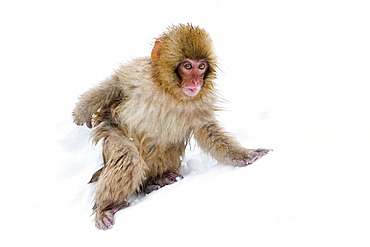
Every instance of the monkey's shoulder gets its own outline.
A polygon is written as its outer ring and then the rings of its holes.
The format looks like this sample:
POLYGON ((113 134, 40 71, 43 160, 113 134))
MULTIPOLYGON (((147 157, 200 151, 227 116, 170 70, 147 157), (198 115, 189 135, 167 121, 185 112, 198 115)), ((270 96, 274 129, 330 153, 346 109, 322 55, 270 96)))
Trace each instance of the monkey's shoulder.
POLYGON ((126 63, 120 65, 119 69, 115 71, 121 85, 124 86, 137 86, 143 85, 143 82, 148 81, 151 79, 150 72, 152 60, 148 57, 144 57, 142 58, 138 58, 126 63))

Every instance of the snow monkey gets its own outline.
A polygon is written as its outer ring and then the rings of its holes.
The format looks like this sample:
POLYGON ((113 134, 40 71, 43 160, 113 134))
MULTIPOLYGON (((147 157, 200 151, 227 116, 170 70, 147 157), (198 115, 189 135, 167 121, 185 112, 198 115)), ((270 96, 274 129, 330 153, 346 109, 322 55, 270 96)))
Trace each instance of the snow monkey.
POLYGON ((245 149, 225 131, 216 120, 215 113, 219 110, 217 106, 218 98, 214 88, 214 80, 216 76, 216 58, 210 36, 204 29, 188 24, 168 27, 168 29, 155 41, 150 57, 139 58, 120 66, 116 72, 100 84, 81 95, 73 113, 74 122, 78 125, 85 125, 90 128, 94 128, 91 133, 93 142, 97 143, 102 139, 103 167, 92 176, 91 182, 97 182, 94 201, 95 224, 97 228, 107 230, 114 225, 114 214, 119 210, 129 205, 127 201, 132 194, 140 191, 148 193, 175 182, 181 178, 179 170, 186 146, 193 135, 201 149, 208 153, 219 162, 236 166, 247 166, 268 153, 270 149, 245 149))

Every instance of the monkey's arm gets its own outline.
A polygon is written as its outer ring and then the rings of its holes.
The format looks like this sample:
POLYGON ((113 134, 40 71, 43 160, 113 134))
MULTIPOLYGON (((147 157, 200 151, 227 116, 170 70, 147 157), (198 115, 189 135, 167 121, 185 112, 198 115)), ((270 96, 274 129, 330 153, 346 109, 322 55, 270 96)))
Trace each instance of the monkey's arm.
POLYGON ((94 115, 98 113, 102 109, 107 108, 115 102, 122 97, 122 91, 118 84, 118 80, 119 80, 117 76, 112 76, 103 82, 99 85, 89 90, 80 96, 78 103, 77 103, 72 115, 73 115, 74 122, 78 125, 82 125, 85 123, 88 128, 92 128, 92 124, 91 121, 94 115))
POLYGON ((220 162, 237 166, 245 166, 251 164, 259 158, 267 154, 271 149, 246 149, 240 146, 240 144, 226 133, 216 121, 212 121, 205 124, 200 128, 194 131, 194 136, 198 143, 201 148, 205 151, 209 152, 216 160, 220 162))

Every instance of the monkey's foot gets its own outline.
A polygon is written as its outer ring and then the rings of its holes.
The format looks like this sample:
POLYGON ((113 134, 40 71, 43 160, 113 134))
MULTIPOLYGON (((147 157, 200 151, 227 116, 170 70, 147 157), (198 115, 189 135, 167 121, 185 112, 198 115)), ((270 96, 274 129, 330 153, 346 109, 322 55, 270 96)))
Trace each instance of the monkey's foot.
POLYGON ((269 153, 269 151, 272 151, 272 149, 248 149, 248 151, 242 159, 237 159, 235 162, 236 166, 240 166, 243 167, 251 164, 260 158, 269 153))
POLYGON ((161 177, 154 180, 145 185, 144 190, 146 194, 148 194, 161 188, 167 185, 170 185, 182 179, 184 177, 180 174, 171 172, 166 174, 161 177))
POLYGON ((105 212, 96 213, 95 224, 95 225, 98 229, 105 230, 111 229, 115 223, 114 218, 114 214, 120 210, 131 205, 126 201, 120 205, 115 207, 110 210, 104 211, 105 212))

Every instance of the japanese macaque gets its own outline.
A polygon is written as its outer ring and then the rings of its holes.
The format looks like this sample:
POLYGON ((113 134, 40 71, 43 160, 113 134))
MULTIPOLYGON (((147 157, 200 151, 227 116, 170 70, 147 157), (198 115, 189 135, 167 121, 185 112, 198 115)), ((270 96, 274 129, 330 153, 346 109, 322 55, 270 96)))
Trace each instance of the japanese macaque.
POLYGON ((139 58, 121 66, 114 74, 99 85, 82 94, 73 112, 74 122, 78 125, 85 125, 90 128, 94 128, 91 133, 93 141, 97 143, 102 140, 104 166, 94 174, 90 182, 97 182, 94 208, 96 228, 106 230, 114 225, 114 214, 119 210, 128 206, 128 199, 134 193, 142 191, 147 193, 173 183, 182 178, 179 172, 181 161, 190 138, 193 135, 200 147, 221 163, 237 166, 247 166, 268 153, 270 149, 245 149, 222 129, 216 119, 215 112, 219 110, 217 106, 218 100, 213 81, 216 77, 216 58, 209 34, 203 29, 188 24, 169 27, 156 41, 150 57, 139 58))

